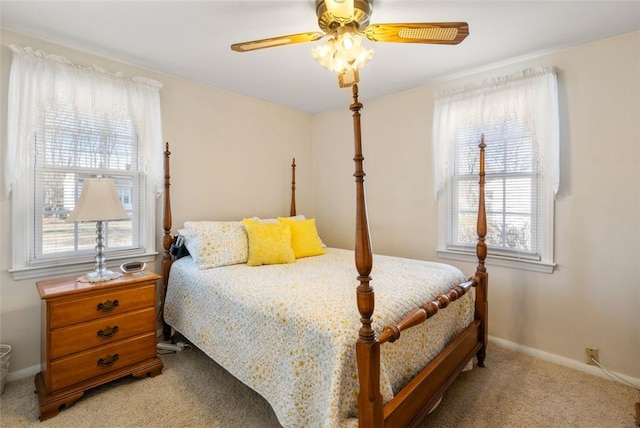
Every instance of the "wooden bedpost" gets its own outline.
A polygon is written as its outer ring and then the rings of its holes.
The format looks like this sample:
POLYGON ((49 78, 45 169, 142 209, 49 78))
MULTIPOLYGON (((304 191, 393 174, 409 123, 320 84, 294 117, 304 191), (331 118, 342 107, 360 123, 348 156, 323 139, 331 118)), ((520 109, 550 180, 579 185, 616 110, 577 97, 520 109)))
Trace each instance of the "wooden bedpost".
POLYGON ((291 193, 291 197, 290 216, 292 217, 296 215, 296 207, 295 192, 296 188, 295 169, 296 167, 295 158, 293 158, 291 167, 292 169, 291 193))
POLYGON ((349 108, 353 113, 353 117, 355 152, 354 160, 355 164, 356 200, 356 226, 355 249, 355 262, 359 274, 358 279, 361 283, 357 288, 357 303, 362 323, 356 345, 356 351, 359 381, 358 411, 359 427, 383 427, 383 403, 380 391, 380 345, 378 341, 376 332, 372 329, 372 316, 374 309, 374 291, 370 285, 372 265, 372 253, 368 223, 364 186, 364 177, 361 135, 360 112, 362 105, 358 100, 358 84, 352 86, 353 101, 349 108))
POLYGON ((173 242, 173 237, 171 236, 172 220, 170 194, 170 163, 169 161, 171 153, 169 150, 169 143, 165 143, 164 160, 164 214, 163 225, 164 233, 162 243, 164 251, 162 263, 163 289, 162 287, 162 313, 163 335, 165 340, 169 340, 171 336, 171 327, 167 325, 164 319, 164 304, 172 261, 170 253, 170 249, 173 242))
POLYGON ((478 241, 476 247, 476 252, 478 260, 478 264, 475 275, 475 278, 478 284, 476 288, 475 319, 482 321, 482 326, 479 339, 482 344, 482 346, 476 354, 478 366, 483 367, 486 354, 486 350, 488 338, 488 274, 486 270, 485 263, 487 252, 487 247, 485 240, 487 229, 487 223, 485 203, 485 149, 484 134, 482 134, 479 146, 480 150, 479 193, 477 224, 478 241))

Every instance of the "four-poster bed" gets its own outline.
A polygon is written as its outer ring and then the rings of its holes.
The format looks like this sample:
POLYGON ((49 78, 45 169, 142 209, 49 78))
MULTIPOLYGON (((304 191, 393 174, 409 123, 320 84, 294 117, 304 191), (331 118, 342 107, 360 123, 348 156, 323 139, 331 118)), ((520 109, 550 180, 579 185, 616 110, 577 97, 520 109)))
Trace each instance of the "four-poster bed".
MULTIPOLYGON (((357 422, 360 427, 403 427, 417 425, 438 402, 448 387, 475 356, 478 366, 483 366, 487 342, 487 322, 488 318, 486 256, 486 217, 484 203, 484 140, 480 144, 480 190, 477 225, 478 241, 476 248, 478 264, 475 274, 468 280, 456 269, 447 265, 374 255, 371 248, 365 199, 360 120, 361 104, 358 100, 358 87, 354 84, 352 109, 354 122, 356 201, 356 239, 354 252, 328 248, 325 255, 298 259, 295 263, 254 268, 239 264, 203 271, 190 257, 173 262, 170 251, 173 242, 170 196, 169 147, 165 151, 165 180, 163 284, 163 318, 165 338, 170 338, 172 326, 238 378, 260 393, 271 403, 283 425, 333 426, 357 422), (335 289, 333 282, 341 280, 345 256, 356 262, 357 285, 351 273, 351 286, 335 289), (287 382, 297 398, 275 400, 282 392, 268 382, 287 382), (355 297, 360 317, 346 314, 342 320, 340 305, 343 300, 353 305, 355 297), (270 365, 260 354, 277 352, 286 361, 270 365), (327 284, 320 287, 310 287, 320 267, 327 284), (236 298, 230 291, 233 278, 241 283, 242 297, 236 298), (380 296, 374 296, 371 273, 376 263, 376 286, 380 296), (331 311, 319 316, 318 311, 325 299, 331 311), (392 281, 397 279, 409 283, 406 290, 392 281), (268 276, 277 271, 277 283, 271 283, 268 276), (200 308, 205 295, 216 296, 200 308), (271 342, 275 343, 276 351, 263 350, 271 342), (281 289, 285 275, 294 279, 281 289), (210 326, 198 323, 215 316, 210 326), (311 300, 311 308, 303 306, 304 300, 311 300), (421 282, 428 283, 429 291, 423 290, 421 282), (325 269, 330 261, 333 267, 331 273, 325 269), (246 365, 247 371, 237 369, 236 365, 246 365), (393 300, 412 300, 410 305, 393 300), (290 302, 300 300, 300 308, 290 302), (240 343, 238 350, 229 349, 240 343), (217 281, 211 288, 208 281, 217 281)), ((292 167, 292 196, 290 216, 295 216, 295 161, 292 167)))

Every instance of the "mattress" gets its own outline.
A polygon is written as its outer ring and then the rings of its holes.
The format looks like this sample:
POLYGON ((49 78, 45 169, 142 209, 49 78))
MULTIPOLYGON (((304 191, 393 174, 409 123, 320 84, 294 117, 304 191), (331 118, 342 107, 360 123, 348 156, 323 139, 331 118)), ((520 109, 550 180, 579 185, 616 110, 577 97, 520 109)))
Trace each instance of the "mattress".
MULTIPOLYGON (((164 310, 165 321, 234 376, 264 397, 272 406, 283 427, 334 427, 357 426, 357 401, 358 385, 355 348, 360 321, 356 300, 357 277, 353 251, 327 247, 324 255, 297 259, 295 263, 252 267, 240 264, 203 270, 190 256, 172 263, 164 310)), ((397 323, 412 310, 466 280, 461 271, 451 265, 374 254, 371 284, 376 296, 373 328, 379 332, 390 323, 397 323)), ((472 322, 474 317, 474 294, 473 290, 424 323, 402 333, 401 340, 381 346, 381 392, 385 403, 445 347, 454 338, 472 322)))

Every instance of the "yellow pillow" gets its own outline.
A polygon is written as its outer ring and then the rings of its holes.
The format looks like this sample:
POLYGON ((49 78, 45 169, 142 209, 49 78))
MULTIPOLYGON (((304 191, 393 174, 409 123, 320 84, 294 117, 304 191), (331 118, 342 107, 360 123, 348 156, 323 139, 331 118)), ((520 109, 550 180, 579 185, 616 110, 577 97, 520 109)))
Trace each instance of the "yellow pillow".
POLYGON ((325 253, 322 243, 318 235, 315 219, 294 220, 296 219, 279 217, 279 221, 284 224, 289 224, 291 231, 291 244, 296 258, 306 257, 320 255, 325 253))
POLYGON ((248 258, 247 265, 252 266, 256 266, 268 264, 275 264, 290 263, 295 261, 295 255, 291 246, 291 230, 288 224, 280 223, 262 223, 249 219, 244 219, 243 222, 248 235, 248 258))

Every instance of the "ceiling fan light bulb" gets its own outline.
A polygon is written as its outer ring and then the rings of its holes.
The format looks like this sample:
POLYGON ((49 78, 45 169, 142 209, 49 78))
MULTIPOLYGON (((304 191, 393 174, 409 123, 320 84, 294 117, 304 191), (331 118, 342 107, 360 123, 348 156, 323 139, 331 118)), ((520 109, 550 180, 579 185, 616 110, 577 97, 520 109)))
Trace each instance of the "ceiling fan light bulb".
POLYGON ((353 39, 355 38, 351 37, 350 33, 345 33, 341 38, 341 44, 344 49, 349 50, 353 49, 355 44, 353 39))

